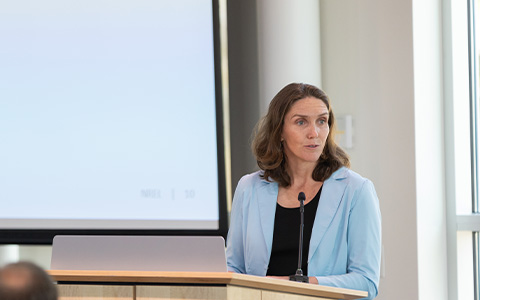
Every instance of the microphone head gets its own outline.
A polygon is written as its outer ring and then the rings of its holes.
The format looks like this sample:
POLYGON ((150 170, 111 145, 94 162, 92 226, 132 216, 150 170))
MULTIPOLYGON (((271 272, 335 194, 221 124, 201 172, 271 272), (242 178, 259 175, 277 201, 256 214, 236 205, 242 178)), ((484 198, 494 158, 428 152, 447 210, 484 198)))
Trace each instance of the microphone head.
POLYGON ((298 200, 300 201, 304 201, 306 200, 306 196, 305 196, 304 192, 300 192, 298 195, 298 200))

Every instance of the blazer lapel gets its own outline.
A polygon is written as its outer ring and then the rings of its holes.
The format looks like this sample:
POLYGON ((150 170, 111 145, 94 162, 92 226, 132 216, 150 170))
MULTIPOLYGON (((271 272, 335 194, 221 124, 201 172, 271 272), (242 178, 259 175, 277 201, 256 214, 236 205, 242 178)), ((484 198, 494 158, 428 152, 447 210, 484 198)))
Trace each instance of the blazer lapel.
POLYGON ((346 188, 346 184, 339 184, 339 182, 346 177, 347 168, 343 167, 335 172, 324 182, 316 215, 321 217, 315 219, 310 240, 308 261, 310 261, 334 217, 342 200, 346 188))

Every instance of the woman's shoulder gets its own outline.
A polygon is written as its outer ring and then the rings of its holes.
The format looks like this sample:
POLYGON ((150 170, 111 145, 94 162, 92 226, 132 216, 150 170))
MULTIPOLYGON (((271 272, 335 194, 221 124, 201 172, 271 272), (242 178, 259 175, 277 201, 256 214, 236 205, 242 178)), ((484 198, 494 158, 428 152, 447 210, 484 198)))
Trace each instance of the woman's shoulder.
POLYGON ((257 171, 252 173, 245 175, 239 180, 234 194, 234 200, 238 201, 238 203, 240 199, 246 199, 242 201, 247 203, 252 201, 247 201, 255 194, 253 193, 258 193, 262 191, 262 193, 269 191, 263 188, 265 185, 266 187, 271 183, 262 178, 262 171, 257 171))
POLYGON ((351 196, 354 205, 361 198, 363 202, 370 201, 376 199, 377 201, 377 197, 374 184, 369 179, 364 177, 356 172, 351 170, 347 168, 342 168, 333 173, 333 177, 337 180, 332 180, 333 184, 340 189, 344 189, 345 193, 351 196))
POLYGON ((248 188, 254 188, 262 184, 267 181, 262 178, 263 171, 259 170, 259 171, 244 175, 239 181, 238 184, 237 189, 241 189, 244 190, 248 188))
POLYGON ((255 182, 262 181, 261 176, 263 173, 263 171, 259 170, 248 174, 245 174, 239 181, 239 183, 248 182, 254 183, 255 182))
POLYGON ((332 174, 330 178, 333 179, 338 180, 347 179, 357 181, 363 181, 368 179, 364 177, 358 173, 346 167, 341 167, 341 168, 337 170, 332 174))
POLYGON ((342 167, 333 173, 331 177, 330 177, 334 182, 338 182, 343 184, 347 183, 348 185, 355 186, 363 186, 366 182, 372 183, 369 179, 364 177, 358 173, 346 167, 342 167))

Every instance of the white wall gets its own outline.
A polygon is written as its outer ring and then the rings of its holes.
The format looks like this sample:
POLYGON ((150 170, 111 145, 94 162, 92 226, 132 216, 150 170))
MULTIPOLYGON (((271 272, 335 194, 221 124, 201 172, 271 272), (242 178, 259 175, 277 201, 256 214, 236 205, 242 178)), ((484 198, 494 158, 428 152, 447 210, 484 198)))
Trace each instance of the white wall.
POLYGON ((376 187, 381 205, 383 233, 383 262, 379 299, 430 299, 430 292, 434 292, 435 299, 447 299, 446 288, 446 251, 443 174, 441 56, 440 1, 426 1, 419 6, 408 0, 395 0, 379 1, 361 0, 355 1, 321 0, 321 24, 323 87, 331 98, 336 114, 349 114, 353 116, 354 136, 354 148, 348 151, 352 159, 352 168, 373 181, 376 187))
POLYGON ((320 19, 319 0, 257 0, 258 58, 260 94, 260 115, 265 115, 270 102, 277 92, 286 85, 293 82, 304 82, 321 86, 321 62, 320 19))
POLYGON ((417 207, 418 264, 419 294, 419 299, 448 299, 447 260, 445 172, 444 117, 443 80, 442 11, 442 1, 413 1, 413 28, 414 82, 415 91, 414 95, 415 109, 416 179, 417 193, 416 197, 417 207))

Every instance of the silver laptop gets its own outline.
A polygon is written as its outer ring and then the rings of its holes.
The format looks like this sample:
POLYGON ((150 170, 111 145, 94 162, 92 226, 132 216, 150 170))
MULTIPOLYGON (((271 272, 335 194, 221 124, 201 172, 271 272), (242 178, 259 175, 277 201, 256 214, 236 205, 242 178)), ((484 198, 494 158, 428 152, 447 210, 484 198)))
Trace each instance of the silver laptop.
POLYGON ((54 237, 52 250, 51 269, 56 270, 112 270, 135 271, 180 271, 203 272, 227 272, 225 249, 225 242, 222 236, 68 236, 62 235, 54 237))

